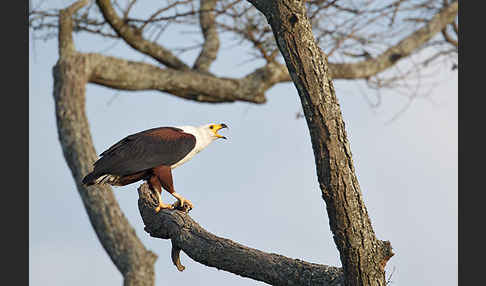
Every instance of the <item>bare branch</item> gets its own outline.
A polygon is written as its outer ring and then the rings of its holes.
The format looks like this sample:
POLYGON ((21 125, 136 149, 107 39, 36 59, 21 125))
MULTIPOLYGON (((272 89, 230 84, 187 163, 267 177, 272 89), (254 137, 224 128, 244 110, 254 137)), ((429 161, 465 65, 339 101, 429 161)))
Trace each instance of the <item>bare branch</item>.
POLYGON ((168 67, 180 70, 187 70, 191 68, 175 56, 172 52, 156 43, 147 40, 143 38, 141 31, 129 25, 119 18, 116 12, 112 6, 109 0, 97 0, 97 3, 105 19, 122 39, 133 48, 149 56, 168 67))
MULTIPOLYGON (((147 20, 143 20, 143 23, 142 26, 138 29, 143 30, 146 26, 148 24, 156 21, 160 21, 160 19, 157 19, 157 16, 162 13, 173 8, 178 5, 192 2, 192 0, 185 0, 181 1, 176 1, 167 6, 162 8, 158 10, 150 16, 147 20)), ((194 13, 194 11, 191 11, 191 13, 194 13)), ((164 20, 168 20, 166 17, 164 20)))
POLYGON ((438 58, 443 56, 448 55, 455 53, 457 53, 457 49, 453 48, 449 50, 447 50, 441 51, 434 54, 426 59, 422 62, 422 65, 426 66, 430 64, 430 63, 434 61, 438 58))
POLYGON ((108 38, 117 39, 119 38, 118 35, 112 33, 106 32, 103 31, 102 28, 94 29, 89 26, 85 25, 83 25, 79 23, 74 26, 74 30, 75 32, 80 31, 84 31, 90 33, 95 34, 108 38))
MULTIPOLYGON (((366 79, 376 75, 388 69, 397 63, 400 59, 405 58, 414 52, 419 50, 432 38, 440 32, 448 25, 453 22, 457 15, 458 7, 457 1, 454 1, 439 12, 421 28, 413 32, 405 37, 395 45, 391 47, 376 57, 371 57, 368 52, 364 60, 357 62, 349 63, 329 62, 329 67, 331 75, 333 79, 366 79)), ((247 39, 251 42, 253 41, 246 30, 234 28, 227 26, 224 28, 238 33, 247 39)), ((280 64, 282 71, 288 75, 281 81, 289 81, 291 80, 286 67, 280 64)), ((353 33, 343 36, 343 39, 353 37, 353 33)), ((346 9, 340 6, 341 11, 343 9, 349 12, 354 10, 346 9)), ((253 42, 253 43, 258 50, 258 42, 253 42)), ((397 5, 402 1, 398 1, 393 5, 397 5)), ((219 25, 224 27, 224 23, 219 25)), ((340 40, 337 45, 341 45, 340 40)))
POLYGON ((199 55, 194 64, 194 69, 199 71, 208 72, 211 65, 216 59, 220 44, 215 21, 215 14, 213 11, 218 1, 216 0, 200 0, 200 10, 208 12, 200 12, 199 16, 199 20, 201 29, 204 39, 204 43, 201 51, 199 55))
POLYGON ((88 4, 90 0, 81 0, 83 1, 78 1, 74 3, 70 6, 60 11, 59 20, 59 37, 58 35, 59 53, 60 57, 69 54, 74 53, 75 49, 73 40, 72 35, 73 26, 72 15, 80 9, 88 4))
POLYGON ((456 35, 457 36, 459 32, 458 33, 458 29, 457 18, 456 19, 452 25, 454 31, 456 35))
POLYGON ((259 38, 255 38, 253 25, 249 25, 243 28, 234 27, 226 25, 222 23, 217 23, 220 27, 227 31, 231 31, 239 34, 245 39, 252 43, 254 47, 258 50, 261 56, 268 62, 272 62, 278 54, 278 49, 275 49, 269 56, 264 46, 262 40, 263 36, 262 34, 259 38))
POLYGON ((132 9, 133 5, 138 1, 136 0, 130 0, 130 2, 128 4, 126 9, 125 10, 123 14, 123 18, 126 19, 127 19, 131 9, 132 9))
POLYGON ((456 17, 458 10, 458 2, 455 1, 438 13, 423 27, 414 32, 402 40, 394 46, 388 49, 378 57, 360 62, 354 63, 330 63, 330 70, 334 79, 345 79, 368 78, 396 64, 398 60, 409 55, 418 49, 448 25, 453 22, 456 17))
POLYGON ((169 69, 164 69, 145 63, 124 60, 94 53, 85 55, 93 67, 93 71, 90 77, 90 82, 117 89, 126 90, 156 90, 170 93, 181 98, 202 102, 217 103, 239 101, 245 101, 255 103, 262 103, 266 101, 264 92, 284 78, 285 74, 280 65, 274 64, 269 64, 255 71, 240 79, 222 78, 193 71, 180 71, 169 69))
POLYGON ((268 253, 242 245, 228 239, 219 237, 205 230, 187 214, 181 211, 173 210, 162 210, 156 214, 157 198, 145 182, 138 188, 139 198, 138 204, 140 213, 145 225, 145 231, 153 237, 171 240, 173 248, 171 258, 180 271, 185 270, 179 260, 179 250, 184 251, 189 257, 202 264, 239 275, 268 283, 272 285, 343 285, 342 268, 311 263, 296 259, 292 259, 278 254, 268 253))
MULTIPOLYGON (((443 36, 446 41, 456 47, 458 47, 458 42, 455 40, 448 34, 447 29, 448 28, 443 28, 441 31, 443 36)), ((454 22, 453 24, 455 24, 454 22)))

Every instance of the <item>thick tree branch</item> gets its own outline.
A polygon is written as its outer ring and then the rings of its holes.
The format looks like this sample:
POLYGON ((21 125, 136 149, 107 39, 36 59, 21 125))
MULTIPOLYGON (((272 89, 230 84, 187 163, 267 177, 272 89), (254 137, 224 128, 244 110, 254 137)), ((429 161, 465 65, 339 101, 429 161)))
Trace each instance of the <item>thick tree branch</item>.
POLYGON ((62 30, 60 34, 60 57, 53 69, 54 85, 53 93, 55 104, 58 134, 65 159, 70 169, 91 223, 102 245, 115 265, 124 277, 124 285, 131 286, 139 285, 154 286, 154 264, 157 256, 145 248, 123 214, 109 186, 96 186, 88 188, 81 183, 82 178, 91 171, 93 163, 97 158, 91 137, 88 121, 85 112, 85 87, 88 81, 90 66, 86 58, 76 54, 69 29, 73 25, 65 22, 70 21, 73 13, 89 1, 79 1, 67 9, 62 11, 59 19, 62 30))
POLYGON ((215 14, 214 9, 218 0, 200 0, 200 7, 199 20, 201 29, 204 39, 204 43, 201 52, 196 60, 194 65, 194 69, 198 71, 207 72, 209 71, 210 66, 216 59, 220 44, 215 21, 215 14))
POLYGON ((178 253, 181 249, 190 257, 199 263, 245 277, 268 283, 272 285, 343 285, 341 268, 309 263, 301 260, 288 258, 277 254, 267 253, 241 245, 228 239, 222 238, 208 232, 197 223, 187 214, 181 211, 173 210, 162 210, 156 214, 157 199, 153 192, 145 182, 138 188, 139 196, 139 210, 145 225, 145 230, 153 237, 171 240, 173 248, 171 255, 176 258, 175 263, 181 271, 185 268, 178 263, 178 253))
POLYGON ((345 285, 361 286, 365 285, 382 286, 386 284, 384 266, 393 254, 390 243, 378 240, 375 235, 364 202, 353 164, 351 152, 341 112, 330 75, 326 56, 321 51, 315 41, 305 7, 303 2, 296 0, 249 0, 265 15, 272 29, 278 46, 284 58, 290 74, 299 94, 310 133, 322 196, 326 203, 330 226, 338 249, 343 267, 345 285))
POLYGON ((255 103, 264 103, 266 100, 264 95, 267 90, 282 79, 285 75, 277 64, 269 64, 240 79, 222 78, 189 70, 181 71, 170 69, 163 69, 149 64, 124 60, 99 54, 85 54, 94 68, 90 78, 90 82, 117 89, 126 90, 156 90, 170 93, 181 98, 203 102, 218 103, 222 102, 245 101, 255 103))
POLYGON ((118 17, 116 12, 111 4, 110 0, 97 0, 97 4, 101 11, 105 19, 120 37, 129 45, 136 50, 140 51, 140 52, 149 56, 168 67, 180 70, 188 70, 191 68, 175 56, 172 52, 158 44, 144 39, 140 31, 135 28, 136 27, 131 26, 118 17))

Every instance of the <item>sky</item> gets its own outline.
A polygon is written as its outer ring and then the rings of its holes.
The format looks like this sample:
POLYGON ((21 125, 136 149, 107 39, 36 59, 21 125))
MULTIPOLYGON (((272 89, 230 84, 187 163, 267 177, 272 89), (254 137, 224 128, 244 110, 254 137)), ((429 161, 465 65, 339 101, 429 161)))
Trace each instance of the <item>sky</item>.
MULTIPOLYGON (((298 94, 292 83, 283 83, 275 86, 266 93, 268 101, 263 106, 246 103, 204 104, 188 101, 157 91, 121 92, 90 84, 86 87, 87 113, 96 150, 98 154, 123 137, 142 130, 160 126, 199 125, 211 122, 227 124, 230 128, 221 132, 230 139, 215 142, 187 163, 173 171, 175 190, 193 202, 195 207, 190 213, 191 217, 210 232, 253 248, 315 263, 340 266, 339 255, 332 238, 324 202, 321 198, 309 134, 305 120, 295 116, 301 109, 298 94)), ((420 90, 427 98, 416 98, 409 104, 407 97, 392 91, 380 91, 381 104, 373 109, 362 94, 372 97, 377 94, 360 82, 335 80, 335 87, 343 115, 361 190, 377 237, 391 242, 395 254, 387 264, 387 277, 392 273, 392 285, 457 285, 457 169, 457 107, 458 87, 457 72, 444 67, 427 71, 434 74, 433 84, 422 86, 420 90)), ((100 244, 90 224, 58 141, 54 109, 52 68, 57 60, 57 38, 48 42, 29 40, 29 285, 122 285, 123 278, 100 244)), ((145 246, 158 255, 155 269, 157 286, 175 281, 181 285, 265 285, 261 283, 197 263, 181 252, 181 262, 187 269, 180 273, 170 260, 171 241, 152 238, 146 233, 137 206, 137 184, 112 188, 121 208, 145 246)), ((246 49, 223 42, 222 51, 211 69, 215 74, 238 77, 257 67, 261 63, 243 60, 246 49)), ((116 44, 81 34, 75 36, 76 49, 83 52, 98 52, 134 60, 150 60, 132 51, 123 43, 116 44)), ((197 35, 167 33, 167 46, 197 35)), ((193 63, 196 53, 186 53, 181 56, 187 63, 193 63)), ((52 1, 54 7, 65 7, 66 1, 52 1)))

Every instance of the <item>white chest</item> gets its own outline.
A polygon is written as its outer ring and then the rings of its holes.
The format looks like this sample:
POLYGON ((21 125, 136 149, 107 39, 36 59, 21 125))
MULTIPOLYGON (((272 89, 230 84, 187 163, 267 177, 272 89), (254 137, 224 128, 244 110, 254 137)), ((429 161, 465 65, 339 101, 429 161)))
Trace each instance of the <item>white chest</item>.
POLYGON ((213 139, 200 132, 195 128, 191 126, 185 126, 181 127, 177 127, 183 130, 185 132, 194 135, 196 138, 196 144, 193 150, 190 151, 183 159, 176 163, 172 165, 171 164, 171 169, 173 169, 185 163, 191 159, 198 153, 208 146, 213 140, 213 139))
POLYGON ((200 152, 200 150, 198 151, 195 147, 191 152, 186 155, 183 159, 176 163, 172 165, 171 164, 171 169, 173 169, 183 164, 193 158, 196 154, 200 152))

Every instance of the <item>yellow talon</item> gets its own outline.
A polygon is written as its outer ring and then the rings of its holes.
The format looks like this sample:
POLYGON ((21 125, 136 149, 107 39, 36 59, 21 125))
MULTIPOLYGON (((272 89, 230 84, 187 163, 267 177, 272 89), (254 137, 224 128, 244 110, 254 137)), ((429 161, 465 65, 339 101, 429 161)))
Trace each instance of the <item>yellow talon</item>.
POLYGON ((178 201, 180 206, 183 208, 184 208, 184 205, 188 205, 187 206, 189 210, 193 208, 193 206, 192 202, 182 197, 180 197, 182 198, 178 201))
POLYGON ((157 208, 156 206, 155 212, 157 213, 162 209, 173 209, 174 207, 172 205, 163 203, 161 202, 159 202, 159 206, 157 208))
POLYGON ((157 213, 162 209, 174 209, 174 207, 172 205, 163 203, 162 200, 161 195, 160 193, 156 191, 156 193, 159 204, 155 209, 156 214, 157 213))
POLYGON ((189 210, 193 208, 194 207, 191 201, 188 200, 183 197, 177 193, 172 193, 172 194, 178 201, 179 206, 183 208, 186 204, 189 210))

